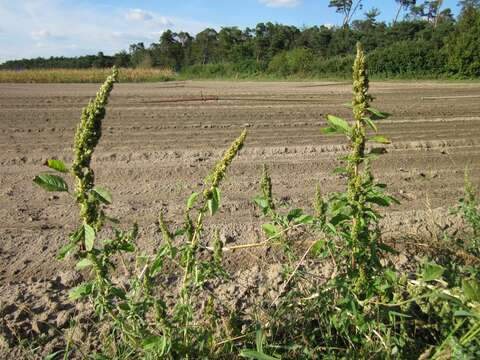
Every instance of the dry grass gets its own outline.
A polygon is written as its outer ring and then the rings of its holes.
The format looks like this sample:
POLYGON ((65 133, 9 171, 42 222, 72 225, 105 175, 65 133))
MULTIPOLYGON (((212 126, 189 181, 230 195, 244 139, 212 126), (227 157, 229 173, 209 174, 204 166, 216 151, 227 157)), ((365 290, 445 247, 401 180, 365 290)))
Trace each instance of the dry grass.
MULTIPOLYGON (((0 70, 0 83, 101 83, 110 73, 111 69, 49 69, 21 70, 17 71, 13 70, 0 70)), ((176 75, 171 69, 146 69, 142 68, 136 69, 124 68, 120 70, 119 80, 122 82, 145 82, 166 81, 173 80, 176 75)))

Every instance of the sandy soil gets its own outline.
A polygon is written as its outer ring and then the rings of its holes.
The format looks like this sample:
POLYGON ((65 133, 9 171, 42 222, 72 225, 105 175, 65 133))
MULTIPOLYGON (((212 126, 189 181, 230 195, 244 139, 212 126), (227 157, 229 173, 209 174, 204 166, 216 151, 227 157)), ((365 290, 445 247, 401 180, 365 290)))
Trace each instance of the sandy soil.
MULTIPOLYGON (((289 201, 294 206, 309 208, 316 182, 320 183, 325 193, 341 189, 345 181, 331 172, 339 163, 337 158, 346 151, 345 141, 339 136, 329 137, 319 134, 326 113, 348 116, 350 111, 341 105, 350 100, 351 84, 318 82, 292 83, 174 82, 157 84, 118 84, 113 91, 101 141, 93 165, 97 172, 97 183, 111 190, 115 200, 109 212, 127 224, 138 222, 142 228, 142 246, 152 248, 160 241, 155 224, 159 211, 166 208, 169 221, 180 220, 186 197, 201 187, 201 182, 226 147, 247 127, 249 135, 245 148, 233 164, 223 185, 223 202, 221 212, 213 221, 221 230, 223 240, 229 243, 249 243, 264 239, 259 227, 261 221, 250 200, 258 193, 259 179, 262 163, 269 165, 276 197, 289 201)), ((42 171, 46 159, 54 157, 70 162, 72 158, 72 138, 82 108, 96 92, 98 85, 28 84, 0 84, 0 271, 1 311, 15 323, 20 313, 18 303, 34 304, 47 292, 39 312, 54 308, 64 299, 62 290, 72 282, 71 264, 53 259, 66 239, 66 234, 75 227, 77 209, 68 196, 47 193, 32 185, 33 176, 42 171)), ((382 132, 394 142, 386 147, 387 153, 374 163, 373 168, 378 178, 389 185, 389 191, 403 203, 390 209, 384 221, 385 234, 396 246, 407 246, 410 240, 420 246, 435 237, 434 222, 446 229, 455 229, 456 219, 448 215, 448 209, 455 204, 462 192, 464 166, 470 165, 473 180, 478 182, 480 171, 480 83, 401 82, 372 83, 371 92, 376 98, 374 106, 393 115, 379 125, 382 132)), ((238 254, 228 257, 231 264, 254 262, 259 259, 238 254)), ((62 322, 58 311, 51 310, 42 321, 62 322)), ((30 324, 30 331, 41 333, 39 326, 30 324)))

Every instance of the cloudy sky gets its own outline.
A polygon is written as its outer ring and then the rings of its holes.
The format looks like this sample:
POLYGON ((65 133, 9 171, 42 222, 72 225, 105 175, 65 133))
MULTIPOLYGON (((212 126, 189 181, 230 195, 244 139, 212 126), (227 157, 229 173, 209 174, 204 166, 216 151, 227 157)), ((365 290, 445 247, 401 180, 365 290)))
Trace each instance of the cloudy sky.
MULTIPOLYGON (((177 31, 187 31, 193 34, 207 27, 212 27, 218 30, 223 26, 254 27, 256 23, 269 21, 295 25, 300 27, 304 25, 337 24, 341 23, 341 18, 333 9, 328 7, 328 0, 129 0, 0 0, 0 63, 6 60, 42 56, 73 56, 101 52, 111 54, 122 49, 128 49, 129 44, 142 41, 147 44, 158 39, 161 33, 167 28, 177 31)), ((377 6, 382 12, 381 19, 391 21, 396 9, 395 0, 364 0, 365 5, 364 10, 377 6)), ((446 0, 444 7, 450 7, 456 11, 456 0, 446 0)))

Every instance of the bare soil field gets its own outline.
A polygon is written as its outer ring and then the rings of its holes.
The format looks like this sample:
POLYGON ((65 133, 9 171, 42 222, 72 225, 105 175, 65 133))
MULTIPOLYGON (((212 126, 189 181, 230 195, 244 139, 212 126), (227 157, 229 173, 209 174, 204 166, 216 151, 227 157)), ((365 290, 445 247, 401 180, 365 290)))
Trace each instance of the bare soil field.
MULTIPOLYGON (((94 158, 98 184, 110 190, 115 199, 108 212, 126 225, 138 222, 142 230, 142 246, 152 250, 161 240, 156 224, 160 210, 165 209, 168 221, 181 220, 186 200, 191 193, 200 189, 202 181, 222 153, 245 127, 249 133, 245 147, 234 162, 222 187, 222 210, 212 221, 220 230, 223 241, 228 244, 254 243, 264 240, 260 227, 262 220, 250 201, 258 192, 262 163, 268 164, 272 176, 275 196, 297 207, 310 209, 316 183, 320 183, 324 193, 340 190, 346 181, 332 172, 339 164, 338 158, 347 150, 344 139, 338 136, 328 137, 319 133, 327 113, 348 117, 351 111, 343 105, 351 100, 351 85, 346 83, 306 82, 297 83, 221 82, 173 82, 157 84, 118 84, 113 91, 103 129, 103 135, 94 158)), ((54 256, 78 221, 76 207, 68 196, 47 194, 32 183, 33 177, 44 169, 43 163, 54 156, 67 162, 71 161, 73 136, 81 111, 99 87, 94 84, 0 84, 0 293, 2 320, 0 332, 6 344, 20 337, 50 332, 50 338, 67 325, 69 306, 65 299, 65 292, 76 280, 71 263, 57 261, 54 256)), ((469 164, 474 184, 480 178, 480 83, 379 82, 371 84, 371 92, 376 98, 374 106, 393 115, 380 123, 380 132, 392 140, 385 153, 373 164, 374 174, 389 186, 389 192, 400 200, 401 204, 390 209, 383 222, 387 240, 400 249, 417 249, 430 246, 437 238, 438 229, 457 232, 458 220, 448 212, 462 194, 464 167, 469 164)), ((264 265, 268 250, 259 250, 258 254, 243 252, 231 254, 227 259, 232 270, 264 265)))

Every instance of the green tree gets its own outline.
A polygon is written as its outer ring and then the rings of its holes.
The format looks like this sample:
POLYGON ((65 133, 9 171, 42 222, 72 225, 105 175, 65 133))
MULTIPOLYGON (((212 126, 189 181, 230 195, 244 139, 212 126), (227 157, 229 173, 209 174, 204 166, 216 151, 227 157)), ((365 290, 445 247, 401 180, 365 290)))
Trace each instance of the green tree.
POLYGON ((179 70, 182 60, 183 54, 181 44, 177 41, 178 35, 170 30, 166 30, 166 31, 162 33, 159 43, 155 43, 151 45, 151 52, 153 60, 155 66, 170 68, 175 68, 173 69, 179 70))
POLYGON ((363 6, 362 0, 329 0, 329 7, 336 8, 336 12, 343 15, 343 26, 348 27, 352 18, 358 10, 361 10, 363 6))
MULTIPOLYGON (((135 67, 141 67, 142 63, 144 63, 146 58, 150 56, 143 42, 141 42, 134 44, 130 45, 129 50, 129 52, 131 60, 131 64, 135 67)), ((151 57, 149 61, 151 62, 151 57)))
POLYGON ((198 62, 202 64, 206 64, 217 60, 218 50, 218 34, 216 30, 211 28, 207 28, 201 32, 196 35, 193 45, 193 50, 195 58, 198 62))
POLYGON ((131 65, 130 61, 130 57, 128 53, 124 50, 122 50, 114 55, 114 62, 115 66, 120 67, 128 67, 131 65))
POLYGON ((396 3, 398 3, 398 8, 393 22, 394 26, 397 22, 398 20, 398 18, 402 10, 406 11, 412 7, 416 5, 416 0, 395 0, 396 3))
POLYGON ((453 74, 462 77, 480 77, 480 10, 474 7, 470 7, 462 13, 459 22, 454 32, 449 39, 446 48, 446 52, 448 55, 448 69, 453 74))

